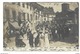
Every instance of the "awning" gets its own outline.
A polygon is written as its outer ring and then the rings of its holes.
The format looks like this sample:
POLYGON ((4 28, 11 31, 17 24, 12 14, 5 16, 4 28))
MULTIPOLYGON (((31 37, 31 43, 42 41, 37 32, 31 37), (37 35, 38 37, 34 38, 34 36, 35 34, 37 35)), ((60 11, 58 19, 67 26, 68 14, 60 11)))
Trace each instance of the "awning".
POLYGON ((20 27, 18 24, 18 22, 10 22, 10 25, 14 27, 15 29, 19 29, 20 27))

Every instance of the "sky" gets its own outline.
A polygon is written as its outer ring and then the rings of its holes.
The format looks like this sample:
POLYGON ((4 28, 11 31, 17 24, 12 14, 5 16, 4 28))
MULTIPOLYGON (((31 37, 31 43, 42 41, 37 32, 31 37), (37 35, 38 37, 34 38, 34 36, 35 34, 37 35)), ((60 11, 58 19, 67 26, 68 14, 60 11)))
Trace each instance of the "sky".
MULTIPOLYGON (((41 2, 37 3, 45 7, 53 7, 55 13, 56 12, 61 12, 62 11, 61 4, 64 4, 60 2, 46 2, 40 3, 41 2)), ((68 2, 70 10, 76 10, 74 9, 78 7, 78 3, 76 2, 68 2)))

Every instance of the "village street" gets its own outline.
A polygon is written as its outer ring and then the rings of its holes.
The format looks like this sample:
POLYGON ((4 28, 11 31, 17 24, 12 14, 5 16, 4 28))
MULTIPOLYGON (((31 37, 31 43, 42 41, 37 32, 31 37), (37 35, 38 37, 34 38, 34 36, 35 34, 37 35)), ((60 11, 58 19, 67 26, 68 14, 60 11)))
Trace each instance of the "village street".
MULTIPOLYGON (((47 49, 44 47, 45 48, 37 47, 32 47, 32 49, 29 45, 29 40, 26 39, 26 36, 23 40, 23 42, 27 45, 24 47, 16 47, 15 43, 16 45, 15 40, 15 38, 14 37, 9 39, 12 40, 8 43, 8 47, 4 48, 4 50, 9 51, 79 51, 79 49, 77 49, 76 45, 79 45, 76 43, 71 43, 73 44, 64 42, 59 41, 55 41, 54 43, 54 41, 50 41, 50 47, 51 48, 47 49)), ((68 41, 69 41, 69 40, 68 39, 68 41)))

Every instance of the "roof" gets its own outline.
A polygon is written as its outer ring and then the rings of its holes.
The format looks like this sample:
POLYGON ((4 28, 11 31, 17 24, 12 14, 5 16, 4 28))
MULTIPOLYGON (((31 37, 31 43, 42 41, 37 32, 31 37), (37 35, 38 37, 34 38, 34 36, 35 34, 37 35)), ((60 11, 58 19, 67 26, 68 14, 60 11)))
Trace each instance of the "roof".
POLYGON ((35 9, 36 8, 41 11, 44 7, 39 4, 35 2, 30 2, 31 6, 35 9))
POLYGON ((64 3, 61 5, 70 5, 68 3, 64 3))
POLYGON ((18 22, 9 22, 11 26, 12 25, 15 29, 19 29, 20 28, 18 24, 18 22))
POLYGON ((44 14, 54 14, 54 11, 52 7, 47 8, 46 6, 43 10, 44 14))

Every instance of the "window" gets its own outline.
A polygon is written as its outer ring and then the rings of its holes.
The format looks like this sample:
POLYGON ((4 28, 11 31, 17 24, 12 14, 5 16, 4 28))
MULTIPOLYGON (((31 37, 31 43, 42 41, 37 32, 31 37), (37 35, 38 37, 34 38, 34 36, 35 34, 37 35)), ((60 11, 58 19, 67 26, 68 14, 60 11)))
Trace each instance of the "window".
POLYGON ((30 14, 31 20, 32 22, 32 14, 30 14))
POLYGON ((25 3, 22 3, 22 6, 25 7, 25 3))
POLYGON ((30 5, 30 11, 32 8, 31 3, 30 5))
POLYGON ((25 13, 23 13, 23 20, 25 20, 25 13))
POLYGON ((19 21, 21 18, 21 14, 22 13, 18 12, 18 17, 19 21))
POLYGON ((18 12, 18 23, 20 27, 21 21, 21 14, 22 13, 18 12))
POLYGON ((29 14, 27 12, 27 18, 29 22, 29 14))
POLYGON ((9 9, 4 9, 3 14, 4 12, 4 19, 3 20, 5 21, 9 19, 9 9))
POLYGON ((12 13, 12 17, 16 22, 16 11, 13 10, 12 13))
POLYGON ((30 11, 32 7, 30 5, 30 11))
POLYGON ((25 13, 20 13, 18 14, 22 16, 20 16, 22 22, 23 21, 25 20, 25 13))
POLYGON ((36 21, 37 19, 37 14, 36 16, 36 21))
POLYGON ((27 7, 28 10, 28 3, 26 3, 27 7))

